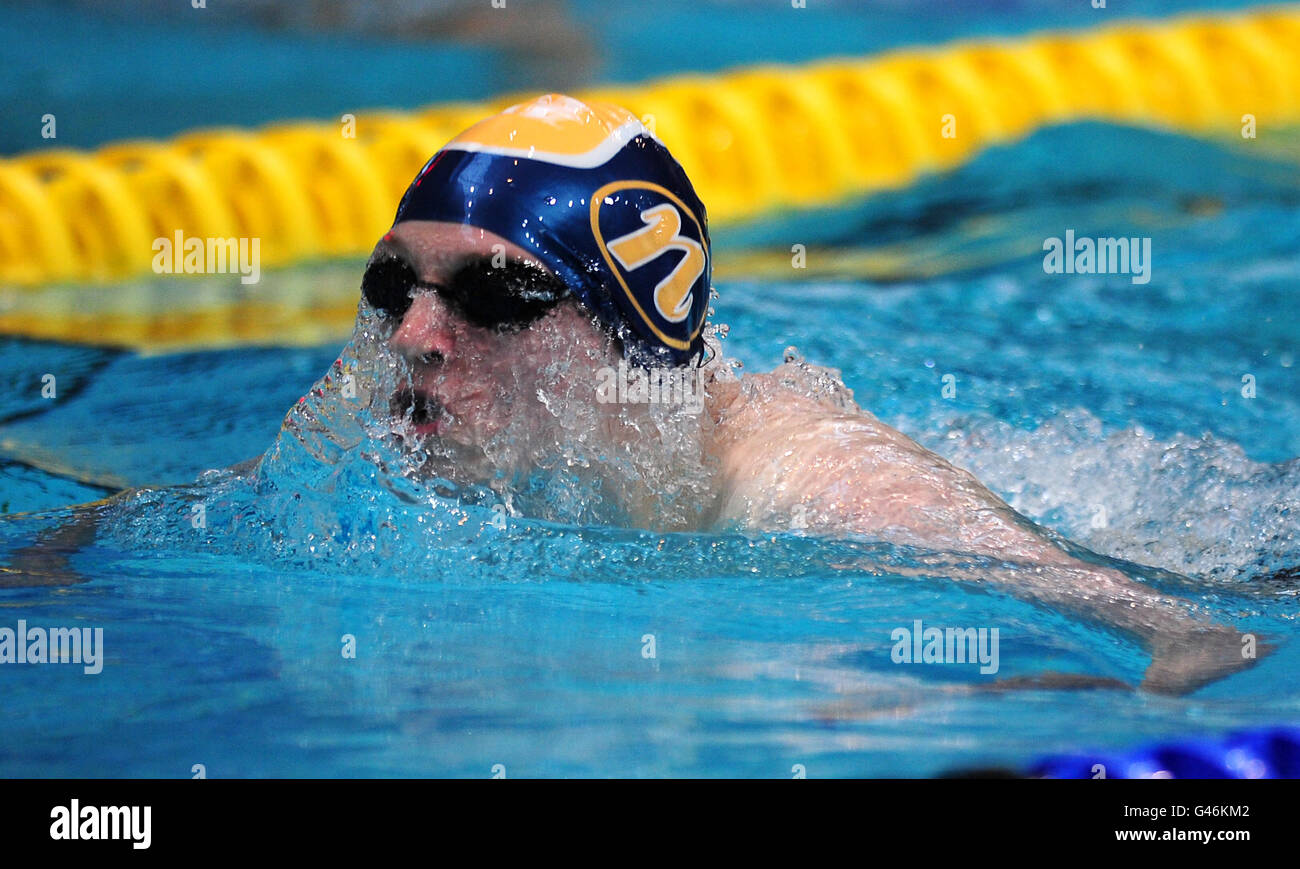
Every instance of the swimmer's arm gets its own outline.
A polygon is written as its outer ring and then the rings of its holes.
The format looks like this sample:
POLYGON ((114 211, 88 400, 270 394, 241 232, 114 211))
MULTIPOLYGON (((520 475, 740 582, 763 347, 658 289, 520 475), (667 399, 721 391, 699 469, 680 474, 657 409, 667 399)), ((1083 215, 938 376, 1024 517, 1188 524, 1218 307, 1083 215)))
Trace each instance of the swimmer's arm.
POLYGON ((721 519, 765 530, 785 530, 802 525, 809 533, 860 534, 948 552, 980 554, 1032 566, 1027 569, 997 568, 951 572, 953 579, 994 583, 1017 595, 1115 627, 1135 637, 1153 653, 1142 687, 1157 693, 1181 694, 1254 663, 1241 657, 1242 634, 1228 626, 1212 622, 1193 612, 1186 601, 1161 594, 1117 570, 1075 558, 962 469, 958 469, 867 414, 846 414, 801 397, 769 392, 756 401, 737 388, 716 414, 722 468, 721 519))
MULTIPOLYGON (((100 500, 79 505, 70 509, 71 516, 57 526, 39 532, 32 543, 14 550, 0 566, 0 588, 51 586, 65 586, 90 581, 70 566, 70 556, 95 542, 107 510, 116 499, 128 497, 141 490, 127 489, 100 500)), ((235 474, 247 474, 256 466, 260 458, 254 458, 230 467, 228 471, 235 474)))
POLYGON ((39 533, 31 544, 14 550, 9 556, 6 563, 0 566, 0 587, 9 588, 51 586, 66 586, 88 581, 86 577, 72 569, 69 562, 70 555, 93 543, 97 535, 102 509, 109 499, 77 507, 71 518, 55 527, 39 533))
POLYGON ((723 399, 715 403, 715 443, 719 458, 720 519, 760 529, 784 529, 809 521, 808 531, 870 534, 894 526, 905 529, 928 521, 914 510, 919 493, 960 481, 959 491, 986 492, 970 477, 858 408, 848 411, 783 387, 779 369, 770 375, 748 375, 745 390, 734 384, 723 384, 723 399))

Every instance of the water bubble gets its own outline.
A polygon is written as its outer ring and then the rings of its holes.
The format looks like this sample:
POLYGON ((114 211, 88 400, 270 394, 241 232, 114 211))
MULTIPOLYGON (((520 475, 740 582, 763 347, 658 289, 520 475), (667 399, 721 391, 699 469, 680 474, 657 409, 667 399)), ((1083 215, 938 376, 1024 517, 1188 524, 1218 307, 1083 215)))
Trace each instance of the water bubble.
POLYGON ((791 345, 786 347, 783 353, 783 359, 784 363, 801 363, 805 361, 795 346, 791 345))

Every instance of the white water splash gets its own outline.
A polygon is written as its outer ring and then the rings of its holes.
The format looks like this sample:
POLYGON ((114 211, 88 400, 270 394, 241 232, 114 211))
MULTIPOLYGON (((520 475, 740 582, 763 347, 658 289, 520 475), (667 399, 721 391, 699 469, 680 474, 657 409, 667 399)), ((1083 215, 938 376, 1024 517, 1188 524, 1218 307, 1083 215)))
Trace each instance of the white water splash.
POLYGON ((1300 460, 1268 465, 1250 460, 1238 445, 1207 434, 1196 436, 1180 434, 1163 442, 1139 427, 1107 432, 1096 417, 1084 410, 1064 412, 1031 432, 991 419, 963 418, 949 422, 947 434, 928 445, 957 465, 965 467, 1024 514, 1101 553, 1203 579, 1224 581, 1293 576, 1300 565, 1300 460))

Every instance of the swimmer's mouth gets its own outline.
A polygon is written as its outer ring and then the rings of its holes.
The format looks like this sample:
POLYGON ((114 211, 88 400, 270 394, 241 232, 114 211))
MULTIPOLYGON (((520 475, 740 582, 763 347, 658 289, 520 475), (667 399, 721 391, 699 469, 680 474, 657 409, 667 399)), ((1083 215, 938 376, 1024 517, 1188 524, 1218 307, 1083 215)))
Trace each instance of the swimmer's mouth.
POLYGON ((395 393, 391 406, 393 417, 406 420, 409 412, 410 429, 416 436, 438 435, 445 431, 452 418, 438 399, 417 393, 408 388, 395 393))

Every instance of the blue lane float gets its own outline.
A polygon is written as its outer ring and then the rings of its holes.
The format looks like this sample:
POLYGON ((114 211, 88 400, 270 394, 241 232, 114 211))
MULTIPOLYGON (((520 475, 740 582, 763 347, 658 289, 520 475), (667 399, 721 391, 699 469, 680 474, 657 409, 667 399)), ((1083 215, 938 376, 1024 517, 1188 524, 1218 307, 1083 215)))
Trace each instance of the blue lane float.
POLYGON ((1123 753, 1056 755, 1043 759, 1030 770, 1031 776, 1063 779, 1136 778, 1218 779, 1223 778, 1300 778, 1300 727, 1273 727, 1232 733, 1219 739, 1190 739, 1151 744, 1123 753))

